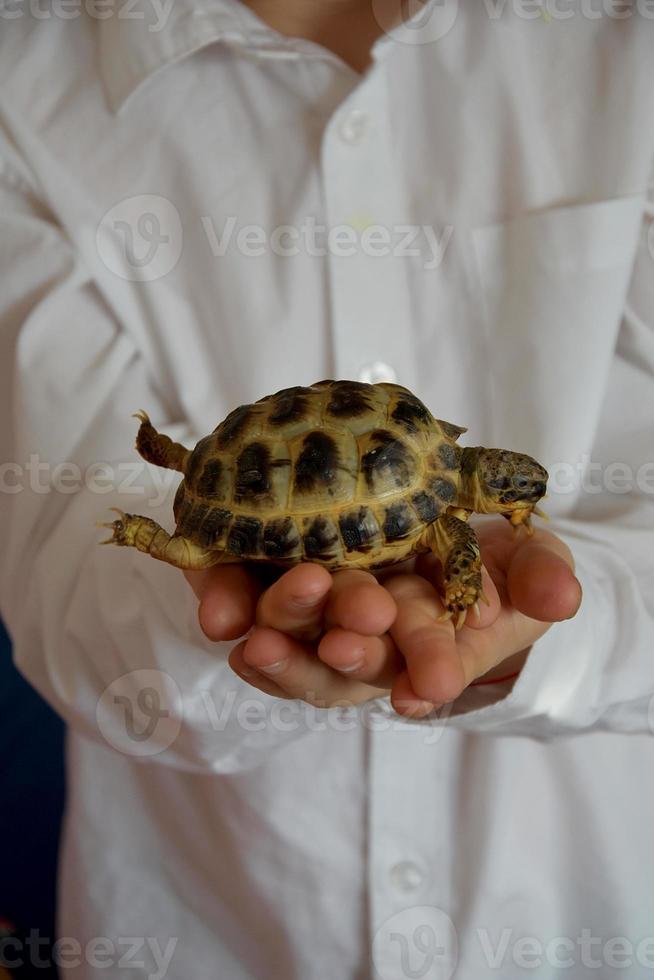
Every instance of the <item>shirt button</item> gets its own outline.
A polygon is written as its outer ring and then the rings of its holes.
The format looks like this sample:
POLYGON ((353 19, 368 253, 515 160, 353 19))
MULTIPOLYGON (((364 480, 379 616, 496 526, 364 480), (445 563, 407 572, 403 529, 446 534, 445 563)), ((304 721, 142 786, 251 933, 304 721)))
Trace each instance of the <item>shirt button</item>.
POLYGON ((372 384, 382 382, 387 382, 394 383, 397 379, 396 373, 392 367, 382 361, 377 361, 363 367, 359 373, 359 381, 372 384))
POLYGON ((414 863, 410 861, 400 861, 391 867, 389 873, 390 879, 394 887, 398 890, 404 892, 411 892, 417 890, 423 882, 423 874, 419 867, 414 863))
POLYGON ((353 145, 359 143, 363 137, 367 129, 369 120, 367 115, 359 109, 354 109, 345 115, 339 126, 339 132, 343 141, 353 145))

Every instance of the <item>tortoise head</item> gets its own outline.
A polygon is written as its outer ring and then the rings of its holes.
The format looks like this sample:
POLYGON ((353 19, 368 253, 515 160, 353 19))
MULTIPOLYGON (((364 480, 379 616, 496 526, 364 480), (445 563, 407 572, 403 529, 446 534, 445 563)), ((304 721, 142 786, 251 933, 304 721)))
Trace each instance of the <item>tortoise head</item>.
POLYGON ((545 495, 548 473, 536 460, 525 454, 505 450, 471 447, 463 450, 461 464, 461 482, 463 506, 479 513, 503 515, 515 526, 525 523, 529 526, 529 518, 533 512, 539 513, 537 503, 545 495))

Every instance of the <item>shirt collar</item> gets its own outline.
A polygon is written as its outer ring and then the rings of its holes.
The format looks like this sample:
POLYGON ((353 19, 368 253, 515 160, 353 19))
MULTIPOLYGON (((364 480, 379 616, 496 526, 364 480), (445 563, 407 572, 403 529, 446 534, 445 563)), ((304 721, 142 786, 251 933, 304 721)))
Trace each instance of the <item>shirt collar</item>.
MULTIPOLYGON (((118 114, 132 94, 156 72, 216 42, 220 42, 254 51, 261 56, 288 58, 308 57, 327 58, 335 57, 323 47, 308 40, 286 36, 272 29, 240 0, 109 0, 109 6, 99 21, 99 50, 100 68, 110 108, 118 114)), ((397 41, 406 44, 425 43, 432 28, 430 18, 436 6, 442 7, 436 26, 449 28, 456 17, 458 0, 428 0, 424 6, 419 5, 409 20, 384 34, 372 47, 373 61, 380 60, 397 41), (420 24, 426 24, 426 36, 421 38, 415 30, 425 30, 420 24)))
POLYGON ((112 0, 106 16, 99 20, 99 57, 100 69, 110 108, 118 113, 133 93, 151 76, 171 63, 178 61, 216 42, 257 49, 267 54, 288 57, 297 56, 303 44, 296 39, 287 38, 268 27, 247 7, 238 0, 140 0, 128 3, 124 0, 112 0))

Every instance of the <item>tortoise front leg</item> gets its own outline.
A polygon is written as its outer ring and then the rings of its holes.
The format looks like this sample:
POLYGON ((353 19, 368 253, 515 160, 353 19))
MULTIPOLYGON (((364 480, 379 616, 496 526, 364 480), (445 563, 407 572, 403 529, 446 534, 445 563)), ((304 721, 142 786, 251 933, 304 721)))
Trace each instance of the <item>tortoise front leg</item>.
POLYGON ((443 572, 444 590, 443 601, 447 611, 440 617, 441 621, 451 618, 456 614, 456 630, 460 629, 464 624, 468 610, 471 606, 479 617, 478 599, 488 603, 482 587, 480 550, 475 532, 467 522, 451 514, 440 516, 426 531, 426 542, 431 550, 440 560, 443 572))
POLYGON ((98 527, 105 527, 113 531, 113 536, 99 543, 134 547, 138 550, 183 569, 204 569, 220 562, 223 556, 220 551, 205 549, 183 536, 171 535, 149 518, 137 515, 127 514, 116 508, 110 508, 119 514, 119 519, 109 523, 98 523, 98 527))

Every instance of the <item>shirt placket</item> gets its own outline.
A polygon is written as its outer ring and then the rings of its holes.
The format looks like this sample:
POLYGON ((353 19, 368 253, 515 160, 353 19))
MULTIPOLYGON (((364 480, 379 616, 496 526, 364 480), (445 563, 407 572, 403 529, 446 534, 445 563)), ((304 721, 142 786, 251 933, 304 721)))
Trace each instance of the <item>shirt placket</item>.
POLYGON ((405 261, 397 254, 407 214, 392 145, 392 121, 389 117, 385 64, 377 64, 339 106, 325 128, 322 146, 322 171, 327 240, 328 285, 332 327, 335 376, 368 382, 396 381, 408 387, 415 385, 415 357, 405 261))
POLYGON ((399 716, 371 729, 369 735, 367 876, 368 882, 371 973, 375 980, 407 980, 410 976, 431 980, 449 980, 455 973, 458 957, 458 936, 453 918, 451 867, 454 809, 451 802, 456 798, 456 762, 460 749, 460 735, 440 722, 417 727, 408 725, 399 716))

